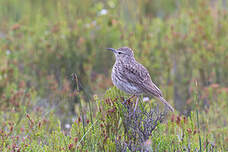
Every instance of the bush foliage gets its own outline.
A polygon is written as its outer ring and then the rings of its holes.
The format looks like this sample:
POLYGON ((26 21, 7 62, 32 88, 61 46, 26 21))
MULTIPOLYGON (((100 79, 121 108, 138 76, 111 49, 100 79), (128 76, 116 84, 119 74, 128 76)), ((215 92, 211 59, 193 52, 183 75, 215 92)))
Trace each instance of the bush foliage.
POLYGON ((181 1, 175 0, 151 0, 134 1, 124 0, 93 1, 87 0, 82 1, 76 0, 69 1, 61 0, 52 1, 2 0, 0 4, 0 138, 0 151, 154 151, 228 151, 228 116, 228 42, 228 17, 226 0, 198 0, 194 1, 186 0, 181 1), (150 102, 141 102, 135 113, 131 112, 134 100, 128 100, 129 96, 115 88, 111 88, 110 72, 114 61, 111 53, 104 49, 108 47, 118 48, 122 46, 128 46, 133 48, 136 59, 148 68, 153 80, 162 90, 166 98, 177 110, 173 113, 169 113, 154 101, 150 102), (77 73, 78 79, 72 80, 71 73, 77 73))

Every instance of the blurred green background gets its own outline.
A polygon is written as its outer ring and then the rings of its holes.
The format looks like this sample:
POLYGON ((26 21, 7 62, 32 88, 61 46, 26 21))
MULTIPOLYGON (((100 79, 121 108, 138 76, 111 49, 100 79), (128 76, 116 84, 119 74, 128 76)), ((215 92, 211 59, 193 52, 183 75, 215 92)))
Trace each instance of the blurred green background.
MULTIPOLYGON (((72 116, 77 115, 78 103, 81 99, 86 102, 91 101, 94 95, 102 97, 106 90, 112 86, 110 75, 114 59, 112 54, 105 49, 109 47, 118 48, 126 45, 134 50, 136 59, 148 69, 154 82, 160 87, 164 95, 180 114, 188 115, 195 109, 194 98, 194 90, 196 83, 199 93, 201 111, 208 111, 209 107, 215 104, 215 111, 211 111, 210 115, 214 114, 212 124, 214 125, 227 126, 228 94, 228 8, 226 0, 139 0, 19 0, 0 0, 0 100, 1 122, 16 120, 20 117, 20 111, 34 112, 34 116, 41 109, 41 115, 54 111, 54 115, 58 117, 64 124, 71 121, 72 116), (80 89, 82 93, 80 97, 74 97, 72 77, 71 73, 76 73, 80 82, 80 89), (14 112, 16 116, 10 115, 14 112)), ((0 127, 4 128, 3 122, 0 127)))

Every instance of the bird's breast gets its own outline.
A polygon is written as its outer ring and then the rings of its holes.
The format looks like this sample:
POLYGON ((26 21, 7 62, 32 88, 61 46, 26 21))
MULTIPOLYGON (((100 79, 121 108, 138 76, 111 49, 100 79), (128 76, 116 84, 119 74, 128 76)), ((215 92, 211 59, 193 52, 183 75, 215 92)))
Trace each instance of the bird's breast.
POLYGON ((113 67, 112 71, 112 75, 111 76, 113 84, 119 89, 129 94, 133 94, 138 95, 142 93, 141 89, 140 89, 136 86, 133 84, 129 82, 128 81, 124 76, 124 72, 121 67, 122 66, 119 66, 115 64, 113 67))

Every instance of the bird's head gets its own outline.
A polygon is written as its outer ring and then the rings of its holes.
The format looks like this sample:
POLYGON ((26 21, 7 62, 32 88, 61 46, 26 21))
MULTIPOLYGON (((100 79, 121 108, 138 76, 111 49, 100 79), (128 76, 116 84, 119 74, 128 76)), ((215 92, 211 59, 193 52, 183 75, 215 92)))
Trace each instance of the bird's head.
POLYGON ((112 51, 114 53, 116 60, 122 60, 132 58, 134 58, 134 54, 131 48, 125 47, 120 47, 122 48, 115 49, 111 48, 107 48, 107 49, 112 51))

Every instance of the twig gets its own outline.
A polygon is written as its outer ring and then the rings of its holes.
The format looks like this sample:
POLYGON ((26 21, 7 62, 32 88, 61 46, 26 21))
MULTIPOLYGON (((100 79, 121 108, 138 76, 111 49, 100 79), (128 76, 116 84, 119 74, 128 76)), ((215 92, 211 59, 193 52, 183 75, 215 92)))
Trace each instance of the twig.
POLYGON ((95 124, 97 121, 96 119, 95 121, 89 128, 83 136, 79 142, 78 142, 76 147, 78 147, 81 142, 90 130, 95 124))

